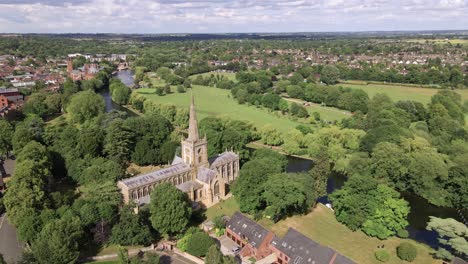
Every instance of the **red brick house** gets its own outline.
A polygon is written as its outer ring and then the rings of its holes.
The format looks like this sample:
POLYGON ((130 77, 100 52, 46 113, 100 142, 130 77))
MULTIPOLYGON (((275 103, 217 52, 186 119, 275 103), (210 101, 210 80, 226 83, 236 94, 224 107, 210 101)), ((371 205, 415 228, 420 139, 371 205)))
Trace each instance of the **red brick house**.
POLYGON ((289 229, 286 235, 281 239, 254 221, 237 211, 226 225, 226 236, 235 242, 241 248, 239 255, 244 258, 254 257, 260 263, 283 264, 354 264, 354 262, 330 248, 319 244, 292 228, 289 229))

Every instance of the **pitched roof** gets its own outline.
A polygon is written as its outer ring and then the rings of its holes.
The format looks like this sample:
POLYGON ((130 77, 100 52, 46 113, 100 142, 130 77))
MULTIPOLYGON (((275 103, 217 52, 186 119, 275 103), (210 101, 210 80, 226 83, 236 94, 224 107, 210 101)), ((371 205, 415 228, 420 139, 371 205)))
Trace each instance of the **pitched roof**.
POLYGON ((258 248, 269 232, 269 231, 254 221, 245 216, 241 212, 236 212, 229 221, 226 226, 236 234, 242 238, 248 241, 253 247, 258 248))
POLYGON ((467 262, 462 259, 461 258, 455 257, 452 262, 454 264, 467 264, 468 262, 467 262))
POLYGON ((129 188, 133 188, 142 186, 151 183, 170 177, 174 175, 182 174, 182 173, 190 171, 190 166, 184 163, 179 163, 169 167, 158 170, 145 174, 140 175, 126 179, 120 181, 129 188))
POLYGON ((190 191, 193 187, 193 190, 201 189, 199 188, 203 187, 203 185, 195 181, 190 181, 183 183, 176 186, 178 189, 184 192, 190 191))
POLYGON ((217 156, 210 158, 210 168, 213 168, 227 163, 239 159, 239 156, 235 153, 231 151, 230 151, 219 154, 218 156, 217 156))
POLYGON ((197 175, 197 179, 203 182, 208 184, 216 177, 217 173, 216 171, 204 167, 200 167, 198 170, 197 175))
POLYGON ((288 256, 293 264, 326 264, 330 263, 337 264, 353 264, 354 262, 343 256, 338 254, 337 252, 330 248, 321 245, 302 234, 293 228, 289 228, 288 233, 281 239, 276 237, 272 242, 273 246, 288 256), (330 261, 334 259, 333 263, 330 261))

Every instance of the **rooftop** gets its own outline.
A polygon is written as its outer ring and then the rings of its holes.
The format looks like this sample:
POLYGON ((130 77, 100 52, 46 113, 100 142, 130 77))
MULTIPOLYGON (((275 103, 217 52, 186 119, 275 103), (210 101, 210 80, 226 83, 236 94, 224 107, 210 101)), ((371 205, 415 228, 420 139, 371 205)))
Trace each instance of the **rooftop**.
POLYGON ((209 183, 208 184, 216 177, 217 173, 216 171, 207 168, 201 167, 198 170, 197 175, 197 179, 205 183, 209 183))
POLYGON ((179 174, 190 171, 190 166, 184 163, 178 163, 169 167, 158 170, 145 174, 140 175, 126 179, 120 181, 129 188, 134 188, 138 187, 167 178, 171 177, 171 176, 179 174))
POLYGON ((254 221, 245 216, 241 212, 236 212, 229 221, 226 226, 242 238, 247 240, 253 247, 258 248, 265 238, 269 232, 269 231, 254 221))
POLYGON ((307 237, 293 228, 289 228, 288 233, 281 239, 276 237, 272 242, 273 246, 287 255, 291 259, 291 263, 298 264, 318 264, 322 263, 345 264, 353 264, 354 262, 343 256, 338 254, 336 251, 328 247, 321 245, 307 237), (334 258, 333 262, 330 261, 334 258))
POLYGON ((230 151, 219 154, 218 156, 212 157, 211 157, 209 161, 210 165, 211 168, 219 166, 224 164, 238 159, 240 157, 234 152, 230 151))

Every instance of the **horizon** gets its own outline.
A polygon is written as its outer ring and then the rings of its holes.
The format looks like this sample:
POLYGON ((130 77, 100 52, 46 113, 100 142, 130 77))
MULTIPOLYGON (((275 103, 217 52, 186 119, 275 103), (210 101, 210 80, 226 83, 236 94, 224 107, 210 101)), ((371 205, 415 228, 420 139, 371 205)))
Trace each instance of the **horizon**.
POLYGON ((423 0, 399 1, 381 0, 377 1, 365 0, 334 0, 330 1, 320 0, 299 0, 295 1, 279 0, 228 0, 224 1, 214 0, 132 0, 126 1, 110 0, 0 0, 0 31, 4 34, 239 34, 312 33, 380 32, 417 31, 450 31, 467 30, 468 18, 468 0, 423 0))

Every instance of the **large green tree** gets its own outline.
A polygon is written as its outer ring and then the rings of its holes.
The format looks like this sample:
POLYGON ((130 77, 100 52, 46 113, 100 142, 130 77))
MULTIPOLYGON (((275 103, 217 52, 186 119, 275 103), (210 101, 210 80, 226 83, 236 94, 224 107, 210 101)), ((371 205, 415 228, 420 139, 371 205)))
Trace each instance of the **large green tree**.
POLYGON ((151 214, 150 219, 153 227, 162 234, 172 235, 183 232, 187 226, 192 212, 191 205, 187 195, 172 185, 167 183, 165 183, 157 186, 151 194, 150 210, 151 214))
POLYGON ((0 119, 0 132, 1 130, 0 137, 0 155, 6 154, 7 152, 12 150, 12 140, 14 132, 14 130, 12 126, 9 122, 4 119, 0 119))
POLYGON ((66 218, 54 221, 48 224, 43 228, 38 237, 32 244, 32 252, 39 263, 61 264, 66 263, 75 263, 79 255, 79 251, 80 239, 82 239, 83 233, 79 218, 76 217, 66 218))
POLYGON ((340 72, 338 68, 332 65, 325 65, 322 70, 321 72, 320 79, 323 83, 330 85, 332 85, 338 82, 340 76, 340 72))
POLYGON ((118 223, 112 228, 111 242, 117 244, 126 246, 131 245, 146 245, 151 242, 152 236, 148 226, 143 223, 140 218, 140 215, 134 213, 131 208, 127 206, 122 209, 120 213, 120 219, 118 223))
POLYGON ((82 123, 95 117, 104 112, 105 106, 104 99, 98 94, 91 90, 87 90, 85 91, 79 92, 72 97, 67 107, 67 111, 69 114, 72 121, 78 123, 82 123))

